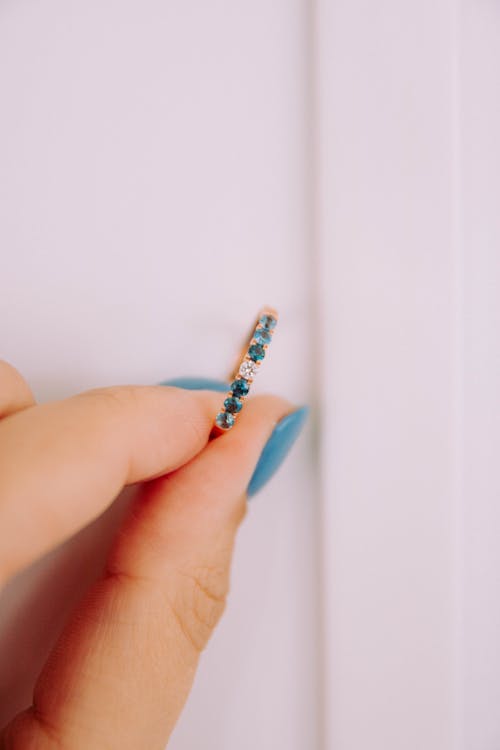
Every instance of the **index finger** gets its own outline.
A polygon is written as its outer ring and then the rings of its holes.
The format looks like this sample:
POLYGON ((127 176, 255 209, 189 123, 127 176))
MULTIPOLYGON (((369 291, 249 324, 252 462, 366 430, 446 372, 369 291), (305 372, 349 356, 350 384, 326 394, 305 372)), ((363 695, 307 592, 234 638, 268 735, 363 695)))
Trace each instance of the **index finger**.
POLYGON ((64 400, 32 407, 0 421, 0 582, 74 533, 105 510, 125 485, 162 475, 184 464, 204 447, 209 436, 220 395, 206 391, 191 391, 165 386, 123 386, 89 391, 64 400))

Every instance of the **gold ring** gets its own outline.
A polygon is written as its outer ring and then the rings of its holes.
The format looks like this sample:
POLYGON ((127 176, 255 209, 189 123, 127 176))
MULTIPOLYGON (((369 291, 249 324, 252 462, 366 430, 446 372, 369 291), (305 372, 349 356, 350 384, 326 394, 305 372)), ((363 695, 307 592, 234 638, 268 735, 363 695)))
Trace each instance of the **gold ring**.
POLYGON ((221 411, 216 416, 214 426, 214 436, 226 432, 234 426, 237 417, 243 407, 245 399, 249 393, 250 387, 256 374, 258 373, 272 339, 278 320, 278 312, 272 308, 266 307, 260 311, 256 321, 252 326, 250 335, 238 359, 236 367, 230 374, 231 383, 221 411))

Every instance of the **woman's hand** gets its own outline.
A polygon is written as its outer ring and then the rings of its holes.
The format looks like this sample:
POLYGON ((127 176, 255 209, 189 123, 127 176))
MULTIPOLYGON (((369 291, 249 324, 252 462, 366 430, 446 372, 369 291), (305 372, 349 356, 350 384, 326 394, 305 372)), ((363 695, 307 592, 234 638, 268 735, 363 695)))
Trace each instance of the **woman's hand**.
POLYGON ((262 450, 279 419, 292 410, 289 402, 266 395, 249 399, 234 429, 220 438, 208 442, 214 416, 220 405, 221 393, 160 386, 102 388, 57 402, 35 405, 30 389, 14 367, 0 362, 0 579, 2 583, 101 515, 127 484, 137 486, 129 511, 112 541, 104 570, 86 592, 69 619, 34 686, 32 705, 9 722, 1 736, 0 746, 6 749, 131 750, 164 748, 191 687, 200 654, 224 609, 235 532, 245 513, 247 487, 262 450))

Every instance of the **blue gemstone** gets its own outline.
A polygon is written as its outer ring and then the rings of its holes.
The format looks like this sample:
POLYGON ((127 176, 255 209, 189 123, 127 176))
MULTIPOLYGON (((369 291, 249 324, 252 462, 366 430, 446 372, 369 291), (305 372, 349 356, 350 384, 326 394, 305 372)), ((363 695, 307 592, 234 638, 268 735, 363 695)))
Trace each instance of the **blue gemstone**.
POLYGON ((241 411, 243 403, 239 398, 232 396, 225 399, 224 404, 226 411, 232 414, 237 413, 241 411))
POLYGON ((271 315, 266 314, 261 317, 259 322, 262 327, 266 329, 271 330, 276 326, 277 321, 275 317, 271 315))
POLYGON ((249 383, 244 379, 235 379, 231 385, 230 388, 234 396, 239 397, 246 396, 249 391, 249 383))
POLYGON ((230 429, 234 424, 235 419, 233 415, 227 412, 220 412, 217 416, 215 421, 218 427, 225 430, 230 429))
POLYGON ((254 338, 256 342, 263 345, 271 343, 272 335, 269 330, 262 328, 257 328, 254 334, 254 338))
POLYGON ((259 361, 265 358, 265 350, 263 346, 259 344, 254 344, 248 349, 248 354, 253 361, 259 361))

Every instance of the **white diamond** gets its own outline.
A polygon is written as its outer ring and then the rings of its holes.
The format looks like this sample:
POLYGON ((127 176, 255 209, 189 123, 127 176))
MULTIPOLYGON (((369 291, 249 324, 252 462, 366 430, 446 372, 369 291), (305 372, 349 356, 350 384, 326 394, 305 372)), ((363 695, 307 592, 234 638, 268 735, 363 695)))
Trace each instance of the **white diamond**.
POLYGON ((258 366, 255 362, 248 360, 244 360, 241 365, 239 371, 240 375, 246 379, 252 378, 256 374, 258 370, 258 366))

